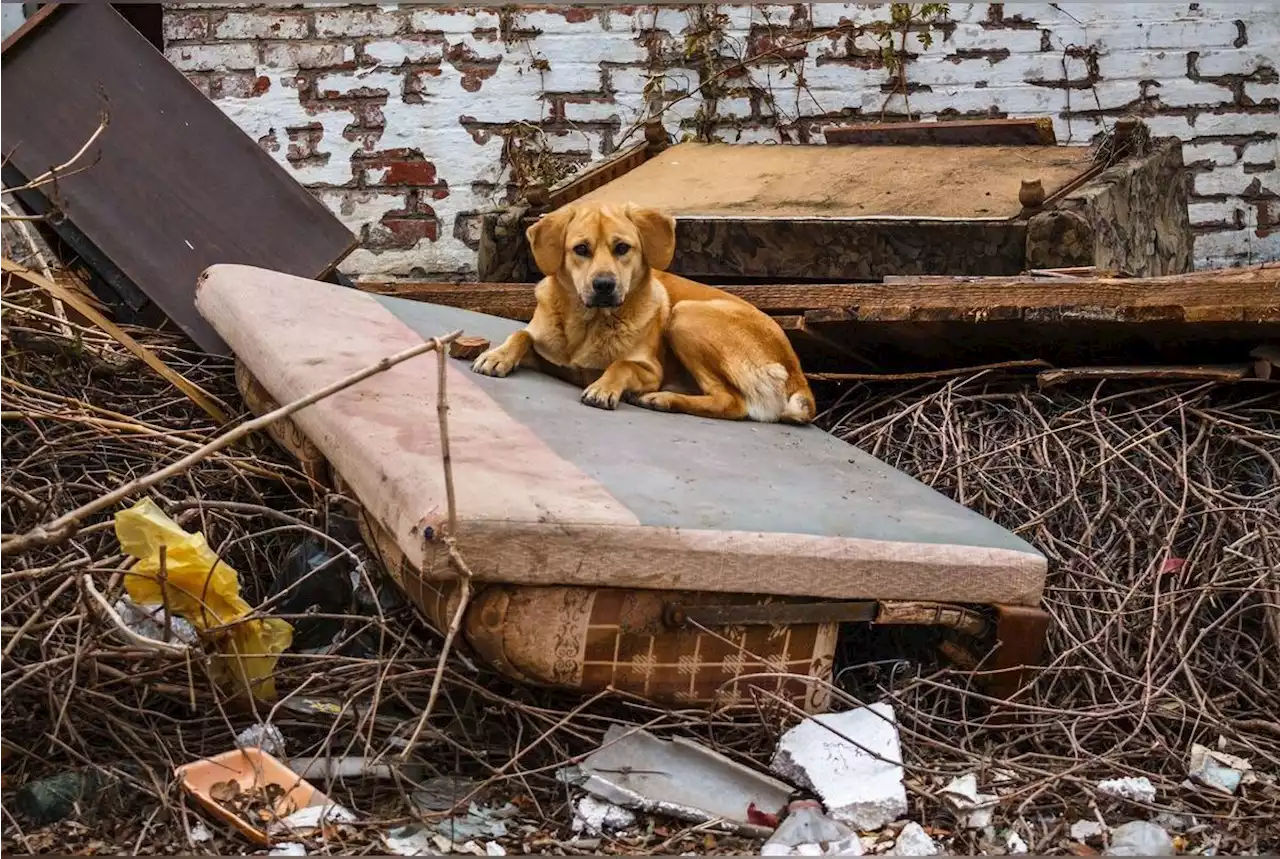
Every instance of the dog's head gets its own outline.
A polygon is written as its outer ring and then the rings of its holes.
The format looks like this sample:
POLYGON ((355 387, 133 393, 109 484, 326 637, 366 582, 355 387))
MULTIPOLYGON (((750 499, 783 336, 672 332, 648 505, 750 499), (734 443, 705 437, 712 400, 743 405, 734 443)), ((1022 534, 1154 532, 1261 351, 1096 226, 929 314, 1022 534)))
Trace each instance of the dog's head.
POLYGON ((633 289, 643 285, 653 269, 663 270, 670 265, 675 249, 675 223, 672 218, 658 211, 629 204, 619 207, 591 203, 564 207, 543 217, 528 229, 527 238, 538 267, 544 274, 572 287, 587 308, 615 308, 621 306, 633 289))

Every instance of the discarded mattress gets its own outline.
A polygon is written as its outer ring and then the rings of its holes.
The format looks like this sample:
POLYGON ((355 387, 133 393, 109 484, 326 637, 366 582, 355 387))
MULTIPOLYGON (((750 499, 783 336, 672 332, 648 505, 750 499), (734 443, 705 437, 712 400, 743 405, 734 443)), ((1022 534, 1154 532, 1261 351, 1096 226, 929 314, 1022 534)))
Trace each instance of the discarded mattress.
MULTIPOLYGON (((784 637, 768 626, 742 627, 730 635, 662 630, 663 596, 696 604, 827 598, 1034 606, 1043 590, 1046 560, 1028 544, 988 520, 819 429, 709 420, 621 406, 614 413, 582 406, 575 386, 529 370, 498 380, 470 373, 469 362, 447 360, 448 429, 459 524, 455 544, 483 588, 464 622, 468 641, 494 665, 518 678, 576 688, 601 688, 609 683, 656 699, 706 701, 752 669, 829 677, 835 646, 835 623, 792 624, 784 637)), ((320 457, 364 508, 366 537, 427 617, 445 625, 457 600, 442 535, 446 505, 436 406, 437 357, 429 354, 405 362, 293 415, 294 429, 280 428, 275 437, 305 460, 320 457)), ((206 270, 196 293, 199 310, 233 349, 241 365, 241 387, 255 412, 290 402, 429 338, 458 329, 499 342, 520 323, 453 308, 374 295, 245 266, 219 265, 206 270)), ((810 694, 806 708, 822 705, 810 694)))

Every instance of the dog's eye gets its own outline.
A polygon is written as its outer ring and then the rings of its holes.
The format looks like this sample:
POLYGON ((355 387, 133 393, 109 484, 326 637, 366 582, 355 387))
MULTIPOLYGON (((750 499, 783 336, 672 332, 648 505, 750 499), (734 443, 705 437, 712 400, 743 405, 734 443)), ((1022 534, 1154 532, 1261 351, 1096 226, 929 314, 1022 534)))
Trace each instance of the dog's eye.
POLYGON ((624 242, 619 242, 614 247, 614 254, 617 256, 623 256, 631 250, 631 246, 624 242))
POLYGON ((582 257, 588 257, 590 254, 590 247, 585 243, 579 243, 573 247, 574 253, 582 257))

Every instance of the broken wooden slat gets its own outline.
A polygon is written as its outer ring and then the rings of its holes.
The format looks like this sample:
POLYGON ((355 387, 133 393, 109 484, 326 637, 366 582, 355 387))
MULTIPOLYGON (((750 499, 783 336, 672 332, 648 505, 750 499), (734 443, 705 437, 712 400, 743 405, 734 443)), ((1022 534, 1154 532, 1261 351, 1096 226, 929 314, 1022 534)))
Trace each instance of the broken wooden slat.
POLYGON ((1253 368, 1255 377, 1266 380, 1275 377, 1280 378, 1280 373, 1276 372, 1280 367, 1280 345, 1265 344, 1250 350, 1250 357, 1254 359, 1253 368))
POLYGON ((1194 381, 1229 383, 1248 379, 1251 368, 1247 363, 1238 365, 1208 366, 1115 367, 1111 366, 1069 368, 1046 370, 1037 374, 1037 384, 1042 389, 1071 382, 1113 380, 1194 381))
POLYGON ((1056 145, 1056 137, 1051 119, 1043 117, 1032 119, 995 119, 934 122, 878 123, 850 126, 834 126, 826 128, 824 133, 827 144, 848 145, 952 145, 1007 146, 1028 145, 1049 146, 1056 145))

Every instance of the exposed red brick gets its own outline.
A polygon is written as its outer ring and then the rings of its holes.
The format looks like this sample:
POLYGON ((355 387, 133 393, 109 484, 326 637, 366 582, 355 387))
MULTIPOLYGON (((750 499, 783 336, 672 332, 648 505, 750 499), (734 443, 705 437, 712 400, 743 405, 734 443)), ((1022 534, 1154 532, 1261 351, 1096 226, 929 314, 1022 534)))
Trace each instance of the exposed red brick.
POLYGON ((410 249, 423 240, 437 241, 439 233, 439 220, 432 216, 402 216, 396 213, 386 213, 379 222, 383 230, 370 230, 364 241, 366 246, 377 249, 410 249))
POLYGON ((451 45, 444 57, 462 76, 461 87, 468 92, 478 92, 484 81, 495 74, 502 60, 501 56, 493 58, 482 58, 468 46, 462 43, 451 45))
POLYGON ((270 78, 264 75, 256 78, 253 83, 252 88, 252 94, 257 97, 267 92, 271 86, 270 78))
POLYGON ((571 23, 583 23, 592 19, 595 17, 595 10, 578 6, 580 7, 557 7, 553 10, 563 16, 566 22, 571 23))

